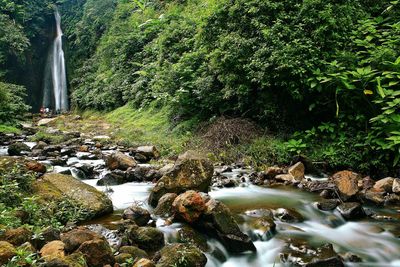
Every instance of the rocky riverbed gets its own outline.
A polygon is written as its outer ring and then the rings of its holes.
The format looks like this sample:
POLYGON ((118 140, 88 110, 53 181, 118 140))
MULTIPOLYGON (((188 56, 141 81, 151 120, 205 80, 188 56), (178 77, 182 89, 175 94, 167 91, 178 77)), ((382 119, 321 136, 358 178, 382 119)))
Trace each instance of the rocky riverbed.
MULTIPOLYGON (((321 174, 304 158, 300 158, 290 167, 271 167, 261 172, 254 172, 250 167, 239 164, 229 166, 214 164, 197 152, 190 151, 174 159, 161 159, 158 149, 153 146, 127 147, 113 143, 108 136, 89 136, 76 132, 62 132, 55 128, 47 127, 46 131, 64 136, 65 143, 55 144, 47 141, 31 142, 37 130, 36 126, 26 126, 21 135, 0 135, 0 168, 6 168, 12 162, 22 162, 26 168, 37 173, 36 193, 51 198, 59 197, 70 198, 90 210, 88 217, 78 225, 68 224, 62 232, 48 228, 40 235, 44 237, 39 241, 35 239, 35 235, 25 228, 9 229, 0 235, 0 263, 4 264, 16 254, 16 248, 27 245, 33 253, 39 253, 44 266, 217 266, 400 266, 400 180, 390 177, 377 181, 350 171, 343 171, 330 175, 321 174)), ((49 121, 41 121, 41 125, 46 127, 49 121)))

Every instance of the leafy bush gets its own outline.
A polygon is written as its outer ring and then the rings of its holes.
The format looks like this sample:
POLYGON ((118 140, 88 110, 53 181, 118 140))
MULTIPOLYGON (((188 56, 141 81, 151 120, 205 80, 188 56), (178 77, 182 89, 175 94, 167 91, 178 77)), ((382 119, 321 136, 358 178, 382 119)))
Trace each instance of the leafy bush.
POLYGON ((19 119, 21 119, 23 114, 29 110, 29 106, 25 104, 24 100, 25 94, 25 89, 24 87, 12 84, 8 84, 0 82, 0 123, 5 123, 14 122, 19 119))

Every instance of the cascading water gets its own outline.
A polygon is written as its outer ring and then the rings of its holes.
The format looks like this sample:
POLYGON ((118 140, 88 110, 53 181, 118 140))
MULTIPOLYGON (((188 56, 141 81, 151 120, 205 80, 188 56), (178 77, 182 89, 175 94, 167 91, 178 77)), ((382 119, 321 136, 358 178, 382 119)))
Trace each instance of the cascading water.
POLYGON ((68 111, 68 99, 67 84, 65 62, 64 54, 62 46, 62 41, 63 33, 61 27, 61 18, 58 10, 55 10, 56 31, 56 35, 50 49, 46 65, 45 72, 44 86, 43 107, 47 108, 51 108, 57 112, 68 111))

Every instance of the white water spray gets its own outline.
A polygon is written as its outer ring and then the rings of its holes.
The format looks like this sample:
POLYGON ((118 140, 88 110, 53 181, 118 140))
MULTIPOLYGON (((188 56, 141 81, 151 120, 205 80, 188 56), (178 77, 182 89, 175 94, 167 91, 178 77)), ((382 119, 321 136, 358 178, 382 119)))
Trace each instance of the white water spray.
POLYGON ((51 46, 46 65, 45 74, 44 85, 44 89, 43 106, 46 108, 53 108, 57 112, 68 111, 68 100, 67 83, 66 74, 64 53, 62 47, 62 41, 63 33, 61 27, 61 18, 58 10, 55 11, 56 31, 56 36, 51 46))

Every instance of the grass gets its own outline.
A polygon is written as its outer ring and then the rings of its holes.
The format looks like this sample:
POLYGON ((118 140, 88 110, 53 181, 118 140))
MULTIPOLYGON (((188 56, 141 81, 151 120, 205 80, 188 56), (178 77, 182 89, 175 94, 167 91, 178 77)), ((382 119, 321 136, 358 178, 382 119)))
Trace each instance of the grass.
POLYGON ((146 109, 136 110, 127 105, 117 109, 105 115, 105 120, 113 126, 114 130, 114 136, 118 142, 122 142, 126 145, 134 146, 143 145, 155 145, 159 147, 163 155, 172 155, 182 153, 189 143, 194 137, 192 133, 187 129, 191 126, 186 126, 187 123, 172 127, 170 118, 169 117, 170 112, 169 107, 163 107, 159 109, 152 107, 146 109))
POLYGON ((20 129, 16 128, 15 126, 9 125, 0 124, 0 133, 8 134, 11 133, 19 134, 21 132, 20 129))

